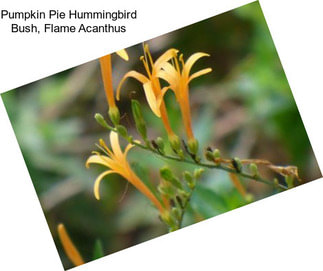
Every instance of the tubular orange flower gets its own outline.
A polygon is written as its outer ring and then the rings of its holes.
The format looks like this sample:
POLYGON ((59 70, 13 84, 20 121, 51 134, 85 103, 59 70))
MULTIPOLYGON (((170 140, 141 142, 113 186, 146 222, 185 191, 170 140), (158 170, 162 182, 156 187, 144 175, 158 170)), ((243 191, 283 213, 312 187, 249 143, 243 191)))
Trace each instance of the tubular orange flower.
POLYGON ((117 91, 117 100, 121 99, 120 98, 120 93, 121 87, 127 78, 131 77, 139 81, 143 86, 145 93, 147 101, 151 109, 156 116, 161 118, 169 137, 171 137, 175 135, 170 125, 167 113, 165 104, 163 100, 163 96, 166 92, 168 88, 161 88, 158 76, 158 72, 159 72, 163 64, 168 61, 176 55, 177 51, 176 49, 169 49, 163 54, 154 62, 153 61, 147 44, 145 44, 144 49, 145 56, 140 57, 142 61, 147 74, 146 76, 138 72, 133 70, 126 73, 119 84, 117 91))
POLYGON ((75 266, 78 266, 84 264, 84 261, 82 257, 70 238, 63 224, 59 224, 57 228, 59 238, 63 246, 65 252, 68 257, 75 266))
POLYGON ((162 213, 164 209, 163 205, 151 191, 140 179, 132 170, 127 160, 127 152, 135 145, 128 144, 123 153, 119 143, 118 133, 112 131, 110 134, 110 139, 112 150, 110 150, 102 139, 100 140, 100 144, 103 149, 106 153, 106 155, 102 155, 98 153, 96 153, 88 158, 86 162, 86 167, 89 167, 90 164, 99 164, 108 167, 109 169, 100 174, 95 181, 94 186, 94 194, 96 199, 100 199, 99 191, 99 187, 100 183, 104 177, 115 172, 123 177, 133 185, 153 203, 158 209, 162 213))
MULTIPOLYGON (((111 54, 104 56, 99 59, 100 60, 101 72, 105 91, 109 107, 109 114, 111 119, 114 123, 118 123, 120 117, 118 108, 116 106, 114 96, 112 81, 112 71, 111 58, 111 54)), ((121 58, 122 58, 127 61, 128 61, 129 58, 127 53, 124 49, 116 52, 121 58)))
POLYGON ((191 69, 195 62, 201 58, 209 55, 205 53, 198 52, 190 56, 184 64, 183 55, 180 55, 178 61, 177 55, 174 55, 174 60, 171 65, 168 61, 162 65, 161 69, 158 73, 158 77, 168 82, 170 87, 173 91, 179 104, 185 128, 189 143, 196 141, 194 137, 192 129, 190 108, 189 99, 189 82, 198 77, 208 73, 213 70, 210 68, 206 68, 194 73, 191 76, 190 73, 191 69), (182 65, 182 68, 180 68, 179 61, 182 65))

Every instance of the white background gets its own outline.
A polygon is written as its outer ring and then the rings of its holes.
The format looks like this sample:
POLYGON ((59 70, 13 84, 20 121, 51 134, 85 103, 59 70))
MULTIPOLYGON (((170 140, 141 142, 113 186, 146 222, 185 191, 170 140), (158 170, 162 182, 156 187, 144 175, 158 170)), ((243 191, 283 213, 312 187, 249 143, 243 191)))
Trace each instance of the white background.
MULTIPOLYGON (((323 179, 313 182, 186 228, 76 268, 75 270, 287 270, 323 270, 323 179)), ((26 10, 31 9, 64 9, 95 10, 119 8, 138 8, 138 20, 127 26, 128 30, 125 35, 110 36, 105 34, 88 37, 84 35, 13 35, 9 33, 7 23, 0 20, 0 91, 2 92, 85 62, 103 55, 223 12, 252 1, 235 0, 199 1, 189 2, 168 0, 160 1, 99 1, 55 1, 50 4, 44 1, 7 1, 1 0, 0 9, 26 10)), ((0 105, 0 205, 1 210, 0 237, 0 270, 63 270, 62 266, 14 134, 1 100, 0 105)), ((323 25, 321 0, 262 0, 260 2, 288 79, 320 166, 323 165, 322 93, 323 59, 323 46, 322 33, 323 25)))

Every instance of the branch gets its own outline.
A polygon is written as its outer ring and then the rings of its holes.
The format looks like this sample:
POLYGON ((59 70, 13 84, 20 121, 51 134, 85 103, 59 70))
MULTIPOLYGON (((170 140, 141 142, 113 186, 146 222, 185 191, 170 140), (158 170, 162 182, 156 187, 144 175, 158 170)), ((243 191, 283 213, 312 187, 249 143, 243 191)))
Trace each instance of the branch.
POLYGON ((133 140, 133 138, 124 132, 120 133, 120 131, 124 131, 125 127, 118 125, 119 127, 113 127, 107 124, 104 119, 98 119, 96 116, 96 120, 105 128, 109 130, 117 133, 127 140, 130 143, 144 150, 149 151, 161 157, 171 160, 199 166, 202 167, 212 169, 217 169, 226 171, 230 173, 233 173, 245 178, 270 185, 274 187, 277 187, 283 190, 287 190, 288 187, 279 183, 275 183, 269 180, 263 178, 259 175, 255 176, 245 172, 238 171, 234 168, 227 166, 223 165, 220 163, 212 164, 199 161, 188 160, 188 159, 170 155, 164 154, 157 150, 152 148, 149 144, 145 145, 141 144, 141 142, 137 140, 133 140), (117 129, 121 127, 123 127, 123 129, 117 129))

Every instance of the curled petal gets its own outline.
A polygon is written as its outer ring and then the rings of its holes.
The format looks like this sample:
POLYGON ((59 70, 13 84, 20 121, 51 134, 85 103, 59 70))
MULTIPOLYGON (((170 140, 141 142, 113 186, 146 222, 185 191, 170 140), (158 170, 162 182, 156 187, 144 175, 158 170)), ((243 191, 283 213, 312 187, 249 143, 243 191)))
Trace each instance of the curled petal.
POLYGON ((113 164, 113 160, 108 157, 104 155, 92 155, 87 159, 86 164, 85 164, 88 169, 91 163, 92 164, 97 164, 105 166, 110 167, 111 164, 113 164))
POLYGON ((94 194, 96 199, 99 200, 100 200, 99 187, 101 182, 104 177, 112 173, 116 173, 116 172, 112 170, 109 170, 105 171, 98 176, 95 181, 94 186, 94 194))
POLYGON ((144 84, 150 80, 147 77, 140 73, 132 70, 125 74, 121 81, 120 82, 117 91, 116 96, 118 101, 119 99, 120 101, 120 93, 121 87, 124 82, 127 78, 131 77, 137 80, 141 83, 144 84))
POLYGON ((158 70, 157 76, 162 79, 169 83, 170 85, 175 86, 177 83, 178 79, 180 75, 179 74, 176 70, 171 64, 167 62, 168 63, 164 63, 161 70, 159 72, 158 70))
POLYGON ((197 52, 199 53, 196 53, 190 56, 185 63, 183 70, 183 73, 187 76, 189 76, 190 71, 192 67, 195 63, 198 60, 203 57, 208 56, 210 55, 206 53, 197 52))
POLYGON ((157 73, 160 69, 161 69, 162 65, 177 55, 178 50, 172 48, 168 50, 158 58, 155 62, 154 67, 157 73))
POLYGON ((157 103, 155 95, 153 90, 152 83, 149 81, 143 85, 147 101, 151 109, 156 116, 159 117, 161 116, 159 108, 157 105, 157 103))
POLYGON ((59 224, 57 228, 59 238, 63 246, 65 252, 68 257, 76 267, 77 266, 84 264, 84 261, 82 257, 70 238, 63 224, 59 224))
POLYGON ((212 71, 212 69, 210 68, 206 68, 201 70, 197 72, 196 72, 189 77, 189 81, 187 82, 189 82, 194 79, 198 77, 208 73, 212 71))
POLYGON ((129 60, 129 57, 125 49, 121 49, 123 50, 116 51, 116 54, 120 56, 122 58, 127 61, 129 60))
POLYGON ((133 146, 134 148, 134 145, 130 144, 128 144, 125 149, 124 152, 124 157, 126 158, 127 155, 129 151, 133 146))

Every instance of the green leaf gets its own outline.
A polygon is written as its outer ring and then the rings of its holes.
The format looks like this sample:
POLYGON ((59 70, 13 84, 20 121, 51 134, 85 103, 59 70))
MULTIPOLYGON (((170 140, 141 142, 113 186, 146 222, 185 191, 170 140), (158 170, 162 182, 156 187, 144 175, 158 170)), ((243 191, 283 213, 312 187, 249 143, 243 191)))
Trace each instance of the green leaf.
POLYGON ((200 185, 198 186, 197 186, 192 198, 191 204, 193 209, 206 218, 209 218, 227 211, 230 210, 230 209, 225 200, 223 197, 214 191, 206 187, 200 185))
POLYGON ((95 243, 93 251, 93 255, 92 259, 95 260, 100 258, 104 256, 103 246, 101 240, 97 239, 95 243))

